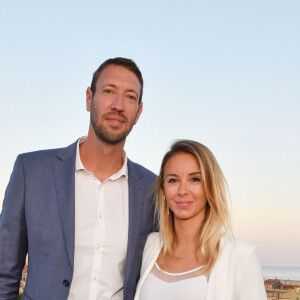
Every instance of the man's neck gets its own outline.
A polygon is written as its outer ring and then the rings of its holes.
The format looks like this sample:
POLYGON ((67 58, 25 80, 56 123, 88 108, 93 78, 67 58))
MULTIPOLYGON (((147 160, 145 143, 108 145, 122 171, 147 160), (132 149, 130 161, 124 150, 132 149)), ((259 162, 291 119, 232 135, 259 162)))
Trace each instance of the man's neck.
POLYGON ((84 142, 79 145, 79 149, 81 161, 86 170, 93 173, 95 177, 99 179, 102 183, 106 179, 120 170, 123 164, 123 149, 125 142, 125 140, 120 143, 113 145, 105 143, 89 133, 88 137, 84 142))

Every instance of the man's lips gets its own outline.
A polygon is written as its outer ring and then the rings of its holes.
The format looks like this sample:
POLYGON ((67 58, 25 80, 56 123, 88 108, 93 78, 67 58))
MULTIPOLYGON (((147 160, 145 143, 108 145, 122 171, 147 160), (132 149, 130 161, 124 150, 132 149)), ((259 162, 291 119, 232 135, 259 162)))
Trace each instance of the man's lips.
POLYGON ((111 123, 113 123, 117 125, 119 124, 123 124, 125 121, 122 119, 114 117, 109 117, 105 119, 111 123))
POLYGON ((105 120, 109 122, 110 124, 114 125, 119 126, 126 122, 126 117, 121 115, 117 115, 109 114, 105 116, 104 115, 105 120))

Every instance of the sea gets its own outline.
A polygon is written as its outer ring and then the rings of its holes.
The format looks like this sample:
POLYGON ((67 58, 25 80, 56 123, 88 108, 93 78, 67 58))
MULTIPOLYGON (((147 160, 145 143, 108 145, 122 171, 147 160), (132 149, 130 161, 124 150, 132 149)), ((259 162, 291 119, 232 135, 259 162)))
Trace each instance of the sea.
POLYGON ((262 266, 262 271, 264 280, 265 279, 278 279, 291 280, 295 280, 300 281, 300 267, 291 267, 273 266, 262 266))

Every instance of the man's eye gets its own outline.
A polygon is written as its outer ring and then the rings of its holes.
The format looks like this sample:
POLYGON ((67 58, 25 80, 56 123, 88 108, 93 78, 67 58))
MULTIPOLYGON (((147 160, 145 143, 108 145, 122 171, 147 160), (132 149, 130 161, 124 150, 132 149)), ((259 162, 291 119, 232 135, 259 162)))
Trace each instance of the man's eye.
POLYGON ((132 101, 137 101, 137 97, 134 95, 130 94, 126 96, 132 101))
POLYGON ((104 89, 103 92, 108 94, 112 93, 112 90, 110 89, 104 89))

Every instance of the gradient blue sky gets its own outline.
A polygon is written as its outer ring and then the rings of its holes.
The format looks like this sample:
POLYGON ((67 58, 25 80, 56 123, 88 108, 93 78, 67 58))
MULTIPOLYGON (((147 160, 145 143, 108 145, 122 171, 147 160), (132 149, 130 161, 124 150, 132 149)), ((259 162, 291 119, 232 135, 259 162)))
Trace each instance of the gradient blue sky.
POLYGON ((131 159, 144 165, 157 173, 159 169, 161 159, 174 139, 187 138, 199 141, 210 147, 222 167, 230 188, 233 222, 236 235, 257 244, 264 265, 300 266, 300 194, 299 190, 300 150, 300 4, 299 0, 235 1, 155 1, 32 1, 0 0, 0 99, 1 103, 0 120, 1 145, 0 152, 0 205, 17 153, 41 149, 66 146, 87 133, 89 116, 85 109, 85 90, 90 83, 93 71, 108 57, 122 56, 134 59, 142 70, 145 81, 144 94, 144 112, 127 141, 126 150, 131 159))

